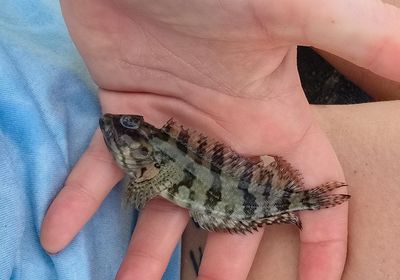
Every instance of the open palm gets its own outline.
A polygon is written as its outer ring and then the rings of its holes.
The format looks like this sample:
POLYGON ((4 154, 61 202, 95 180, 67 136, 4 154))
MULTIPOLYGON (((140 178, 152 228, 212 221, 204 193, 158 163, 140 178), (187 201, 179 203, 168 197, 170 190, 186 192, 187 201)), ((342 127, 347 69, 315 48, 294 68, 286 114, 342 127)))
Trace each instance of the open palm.
MULTIPOLYGON (((329 144, 314 122, 301 87, 296 66, 296 45, 303 44, 315 46, 339 55, 389 78, 400 80, 399 58, 393 58, 400 50, 400 40, 394 36, 400 28, 400 17, 397 10, 376 1, 283 1, 195 0, 191 1, 119 0, 92 0, 70 1, 61 1, 64 15, 73 38, 99 88, 100 101, 104 112, 143 114, 146 120, 159 126, 172 116, 187 126, 196 128, 224 141, 240 153, 250 156, 270 154, 283 156, 303 173, 307 185, 316 185, 328 180, 343 180, 341 169, 329 144)), ((64 188, 50 207, 42 228, 42 244, 49 252, 56 252, 65 247, 92 215, 123 173, 116 167, 97 131, 89 148, 71 173, 64 188)), ((118 275, 122 279, 159 279, 188 220, 188 212, 157 198, 148 204, 142 211, 124 262, 118 275)), ((347 239, 347 204, 336 208, 301 214, 304 226, 301 236, 299 275, 301 279, 340 279, 345 260, 347 239)), ((200 279, 245 279, 263 232, 242 236, 210 232, 200 271, 200 279)))

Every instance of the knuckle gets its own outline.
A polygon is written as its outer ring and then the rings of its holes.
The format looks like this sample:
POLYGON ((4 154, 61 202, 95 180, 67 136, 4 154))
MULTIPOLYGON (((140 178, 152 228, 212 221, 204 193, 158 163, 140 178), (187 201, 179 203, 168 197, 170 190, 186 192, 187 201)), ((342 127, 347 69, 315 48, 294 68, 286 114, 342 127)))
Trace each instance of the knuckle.
POLYGON ((94 192, 90 190, 90 189, 87 185, 82 183, 78 181, 67 181, 66 184, 65 190, 71 192, 75 193, 78 197, 83 197, 88 200, 97 205, 101 203, 100 199, 96 196, 94 192))
POLYGON ((90 147, 89 147, 85 153, 85 155, 89 160, 99 162, 106 163, 104 164, 116 165, 114 160, 110 153, 106 151, 90 147))
POLYGON ((166 264, 166 261, 160 256, 147 251, 144 251, 139 249, 135 249, 130 252, 129 257, 132 261, 137 262, 141 262, 147 264, 151 263, 154 265, 158 266, 162 266, 166 264))
POLYGON ((315 240, 305 239, 301 239, 301 244, 307 246, 328 246, 334 244, 347 244, 347 242, 346 238, 332 238, 328 239, 321 239, 315 240))

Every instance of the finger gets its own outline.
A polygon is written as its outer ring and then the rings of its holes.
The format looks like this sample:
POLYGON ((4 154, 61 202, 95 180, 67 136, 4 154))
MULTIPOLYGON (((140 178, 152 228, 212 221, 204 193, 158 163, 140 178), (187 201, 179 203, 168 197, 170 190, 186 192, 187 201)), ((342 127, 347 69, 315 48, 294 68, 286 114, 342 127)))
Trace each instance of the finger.
POLYGON ((381 101, 396 100, 400 99, 400 82, 393 81, 377 75, 374 73, 364 68, 355 65, 348 62, 348 61, 324 51, 320 50, 316 50, 320 55, 348 79, 355 83, 359 87, 363 90, 376 101, 381 101))
MULTIPOLYGON (((322 279, 331 280, 340 280, 343 271, 346 258, 347 242, 347 221, 348 205, 346 203, 335 207, 311 212, 303 212, 299 214, 303 225, 303 229, 300 233, 299 279, 314 280, 322 279)), ((325 182, 334 180, 339 181, 344 181, 343 174, 338 161, 327 139, 318 128, 312 127, 305 136, 302 142, 292 151, 286 155, 284 157, 301 171, 304 176, 306 186, 315 186, 325 182)), ((340 193, 346 193, 346 189, 342 188, 336 191, 340 193)))
POLYGON ((325 12, 320 14, 315 11, 310 17, 309 27, 306 36, 310 39, 310 44, 316 47, 338 55, 378 74, 394 80, 400 80, 400 70, 397 66, 400 62, 400 38, 399 34, 400 26, 400 9, 380 1, 366 1, 362 0, 352 1, 343 0, 341 1, 324 1, 318 4, 325 7, 325 12))
POLYGON ((111 155, 108 151, 102 139, 101 132, 97 130, 89 147, 75 166, 66 181, 65 185, 53 202, 48 210, 42 225, 41 232, 41 243, 45 250, 51 253, 55 253, 63 249, 79 231, 95 212, 112 188, 122 178, 122 172, 115 163, 111 155))
POLYGON ((300 248, 299 270, 300 280, 304 279, 311 280, 323 279, 330 280, 337 280, 341 279, 342 274, 346 258, 347 244, 347 204, 339 206, 334 209, 327 209, 312 213, 301 213, 301 218, 304 226, 300 236, 301 243, 300 248))
POLYGON ((219 233, 212 232, 208 234, 206 245, 199 272, 198 280, 203 280, 216 279, 223 280, 227 279, 232 280, 238 279, 239 280, 246 279, 254 259, 257 249, 262 237, 264 229, 259 229, 259 231, 251 234, 237 234, 219 233))
POLYGON ((116 279, 120 280, 125 279, 146 279, 150 280, 161 279, 166 268, 171 255, 178 241, 181 236, 188 221, 189 216, 187 210, 174 205, 163 199, 154 199, 147 204, 141 212, 127 252, 124 260, 117 275, 116 279))
POLYGON ((267 26, 272 24, 275 34, 297 44, 312 46, 330 52, 392 80, 400 80, 400 70, 398 66, 400 62, 400 38, 399 34, 400 26, 400 10, 392 5, 386 4, 380 1, 352 0, 340 0, 336 1, 322 0, 293 1, 287 0, 271 6, 271 1, 257 1, 261 7, 258 12, 267 26))

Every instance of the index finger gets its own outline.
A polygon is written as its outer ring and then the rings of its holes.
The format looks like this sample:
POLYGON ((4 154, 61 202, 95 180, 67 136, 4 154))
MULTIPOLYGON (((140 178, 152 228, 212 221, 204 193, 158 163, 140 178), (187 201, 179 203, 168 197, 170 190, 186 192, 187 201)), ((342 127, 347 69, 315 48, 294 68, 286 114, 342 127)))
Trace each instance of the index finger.
MULTIPOLYGON (((347 251, 348 203, 343 204, 332 208, 309 212, 301 212, 300 216, 303 225, 303 229, 300 233, 299 280, 317 280, 321 279, 330 280, 340 280, 343 272, 347 251)), ((306 186, 316 186, 328 181, 344 181, 344 176, 339 163, 331 146, 326 137, 319 128, 313 127, 305 136, 301 143, 295 149, 284 157, 302 172, 304 177, 306 186)), ((339 193, 346 193, 346 188, 340 188, 339 193)))
POLYGON ((44 219, 41 230, 41 243, 45 250, 51 253, 56 253, 63 249, 73 238, 85 224, 95 212, 113 187, 123 176, 122 172, 116 164, 105 146, 100 130, 98 129, 95 134, 89 147, 74 167, 67 179, 65 185, 50 206, 44 219))

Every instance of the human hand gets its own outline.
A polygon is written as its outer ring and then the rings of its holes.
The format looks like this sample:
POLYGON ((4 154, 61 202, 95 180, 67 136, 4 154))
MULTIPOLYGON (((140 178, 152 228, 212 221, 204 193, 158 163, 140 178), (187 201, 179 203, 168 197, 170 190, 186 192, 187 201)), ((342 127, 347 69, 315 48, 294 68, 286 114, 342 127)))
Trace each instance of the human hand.
MULTIPOLYGON (((326 138, 315 124, 300 85, 296 65, 296 44, 310 45, 332 52, 389 78, 395 79, 400 77, 399 59, 400 41, 395 35, 400 26, 399 15, 395 9, 375 1, 272 1, 149 1, 112 1, 100 0, 68 1, 61 1, 64 15, 73 38, 100 90, 99 94, 103 112, 113 113, 132 113, 144 115, 147 121, 159 126, 172 116, 187 126, 196 128, 225 142, 238 152, 250 156, 273 154, 283 156, 303 173, 307 185, 316 185, 329 180, 344 180, 341 168, 326 138)), ((97 209, 105 197, 122 175, 106 148, 98 131, 90 146, 70 174, 63 189, 50 207, 43 224, 41 238, 44 248, 50 252, 57 252, 66 246, 97 209)), ((187 212, 158 198, 150 203, 142 210, 125 259, 118 274, 118 278, 160 279, 169 257, 189 218, 187 212)), ((300 235, 299 279, 340 279, 346 257, 347 223, 347 204, 335 208, 300 214, 304 228, 300 235)), ((260 232, 246 236, 215 233, 209 235, 200 270, 200 279, 245 279, 262 234, 260 232)))

